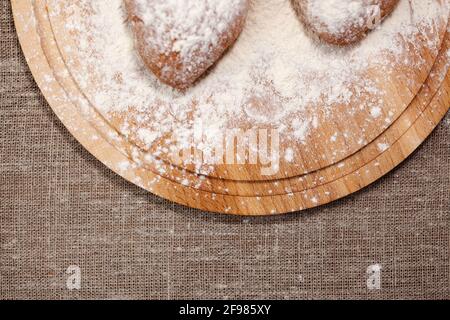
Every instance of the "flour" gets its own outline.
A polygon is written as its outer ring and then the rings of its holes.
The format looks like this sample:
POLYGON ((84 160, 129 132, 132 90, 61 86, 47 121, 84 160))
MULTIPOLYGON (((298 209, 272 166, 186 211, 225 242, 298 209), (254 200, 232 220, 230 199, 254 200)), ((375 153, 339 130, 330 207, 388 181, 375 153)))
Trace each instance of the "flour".
POLYGON ((368 0, 305 0, 308 2, 307 6, 308 14, 312 17, 311 21, 313 22, 316 29, 322 32, 326 32, 337 35, 345 34, 348 28, 355 28, 359 29, 368 23, 366 19, 367 16, 372 16, 376 11, 380 12, 379 0, 378 1, 368 0))
POLYGON ((158 47, 163 52, 171 51, 180 52, 184 59, 189 61, 197 51, 206 54, 210 51, 211 46, 215 46, 220 42, 216 35, 226 32, 228 27, 240 11, 238 7, 245 7, 246 0, 204 0, 190 1, 168 0, 133 0, 137 3, 138 10, 145 26, 155 31, 155 36, 147 40, 158 47))
MULTIPOLYGON (((413 63, 404 57, 406 53, 416 50, 415 44, 417 35, 422 34, 431 52, 437 53, 440 44, 438 37, 427 31, 437 29, 448 17, 448 3, 435 0, 402 0, 392 16, 358 45, 340 48, 320 44, 304 30, 288 0, 253 0, 244 30, 237 42, 225 56, 203 78, 185 92, 180 92, 163 84, 146 69, 136 52, 132 34, 126 23, 126 15, 121 0, 91 0, 65 1, 48 0, 53 7, 52 13, 58 15, 63 9, 68 17, 64 27, 73 34, 77 48, 64 48, 76 52, 77 61, 68 61, 69 66, 78 64, 74 76, 83 91, 108 120, 120 114, 123 119, 120 132, 127 137, 136 137, 146 148, 168 134, 173 134, 184 147, 189 146, 193 128, 201 124, 205 134, 212 143, 218 131, 240 127, 245 128, 270 126, 279 130, 283 140, 301 144, 315 130, 319 130, 329 121, 343 121, 362 114, 366 106, 372 105, 372 119, 379 118, 384 96, 383 87, 379 80, 366 77, 368 68, 381 70, 387 82, 394 68, 419 68, 423 62, 420 57, 413 63), (335 109, 341 105, 355 106, 336 116, 335 109)), ((195 41, 181 38, 174 46, 188 57, 191 49, 196 46, 195 41)), ((326 11, 325 20, 331 19, 336 8, 326 11)), ((199 37, 208 37, 206 29, 199 37)), ((197 7, 199 15, 206 10, 197 7)), ((152 13, 147 11, 148 19, 152 19, 152 13)), ((342 20, 343 15, 337 15, 337 20, 342 20)))

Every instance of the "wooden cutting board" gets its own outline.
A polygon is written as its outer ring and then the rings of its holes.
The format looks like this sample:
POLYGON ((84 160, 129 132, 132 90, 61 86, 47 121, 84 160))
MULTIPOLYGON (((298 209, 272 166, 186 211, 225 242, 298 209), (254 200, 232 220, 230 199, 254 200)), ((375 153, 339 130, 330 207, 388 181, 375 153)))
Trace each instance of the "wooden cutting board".
MULTIPOLYGON (((156 173, 135 158, 131 161, 129 155, 141 150, 122 138, 98 112, 85 112, 89 101, 78 88, 75 81, 67 76, 71 73, 66 67, 53 33, 45 8, 40 6, 32 7, 32 1, 13 1, 13 8, 18 32, 27 60, 38 83, 53 109, 76 138, 101 161, 129 180, 161 196, 186 205, 210 211, 243 214, 273 214, 299 210, 329 202, 360 189, 378 178, 390 170, 403 160, 424 140, 448 109, 449 103, 448 89, 449 81, 447 74, 448 63, 446 54, 441 54, 427 80, 426 84, 414 100, 390 127, 371 143, 345 159, 330 166, 326 166, 307 174, 294 176, 288 179, 274 179, 270 181, 237 181, 191 175, 175 167, 171 177, 164 177, 156 173), (195 179, 209 181, 196 187, 195 179), (179 180, 187 176, 191 181, 187 182, 179 180), (93 141, 92 136, 98 137, 93 141)), ((444 42, 441 52, 446 53, 448 44, 444 42)))
MULTIPOLYGON (((310 174, 284 179, 254 182, 248 181, 238 181, 219 179, 208 177, 203 177, 202 184, 196 185, 200 178, 196 175, 176 168, 172 168, 168 165, 165 167, 166 177, 176 183, 180 183, 180 179, 186 180, 187 184, 197 189, 213 193, 242 196, 267 196, 283 194, 287 192, 297 192, 312 188, 336 179, 357 169, 383 152, 383 148, 379 147, 392 143, 397 140, 408 126, 405 126, 402 131, 396 129, 396 126, 393 126, 381 136, 358 153, 335 165, 313 172, 310 174), (389 131, 393 133, 388 135, 389 131)), ((418 95, 410 106, 408 110, 414 110, 422 108, 427 105, 441 84, 442 78, 438 76, 434 76, 427 80, 432 81, 433 88, 423 87, 418 95), (422 95, 425 99, 419 99, 422 95), (413 105, 418 108, 412 108, 413 105)), ((447 58, 445 54, 441 54, 431 74, 439 75, 439 73, 444 71, 447 58)), ((65 83, 66 88, 70 87, 75 88, 74 96, 79 95, 75 85, 70 83, 64 74, 59 77, 61 82, 65 83)), ((49 24, 46 25, 46 11, 42 9, 38 18, 42 27, 50 28, 49 24)), ((52 59, 54 70, 65 70, 65 66, 60 59, 52 59), (59 61, 60 65, 55 64, 59 61)), ((56 46, 50 44, 45 47, 47 51, 47 56, 60 55, 57 50, 52 53, 50 48, 56 48, 56 46)), ((97 117, 91 121, 94 126, 106 123, 97 117)), ((448 45, 448 37, 441 51, 445 52, 448 45)), ((412 123, 414 119, 408 116, 408 122, 412 123)), ((127 143, 123 143, 120 147, 123 148, 127 143)), ((110 134, 104 134, 107 138, 110 134)), ((142 154, 140 158, 145 158, 142 154)), ((111 141, 113 144, 118 142, 111 141)), ((153 168, 148 167, 149 171, 153 168)))
MULTIPOLYGON (((38 6, 46 6, 52 31, 57 45, 69 72, 79 88, 93 108, 121 135, 127 136, 127 140, 169 165, 179 166, 185 170, 198 173, 202 172, 211 177, 237 181, 275 180, 299 176, 337 163, 353 154, 371 142, 392 124, 409 105, 428 75, 435 60, 447 26, 448 16, 444 13, 434 18, 433 29, 418 29, 418 33, 401 40, 409 50, 394 51, 397 57, 375 57, 368 61, 359 80, 355 80, 351 87, 340 87, 336 77, 336 87, 344 92, 350 90, 354 92, 346 103, 334 102, 327 102, 325 98, 321 99, 314 105, 307 107, 302 119, 315 119, 316 123, 310 126, 309 133, 300 141, 291 139, 299 133, 293 131, 281 132, 279 137, 280 147, 279 168, 269 175, 262 173, 262 165, 237 164, 229 165, 201 165, 197 167, 191 164, 176 164, 171 159, 171 148, 177 138, 167 134, 147 147, 139 134, 142 130, 153 132, 152 126, 160 121, 157 117, 160 113, 156 111, 162 106, 148 107, 142 113, 130 107, 125 111, 105 111, 102 107, 103 99, 98 99, 99 91, 113 94, 118 90, 116 85, 112 90, 111 76, 107 73, 112 66, 104 64, 106 69, 97 70, 96 66, 103 65, 101 60, 90 61, 89 56, 96 56, 95 45, 85 52, 76 48, 88 46, 85 41, 91 36, 95 37, 94 27, 89 27, 90 17, 95 15, 89 1, 67 0, 47 0, 39 2, 38 6), (138 125, 138 118, 146 118, 145 123, 138 125), (284 156, 288 150, 292 154, 287 161, 284 156), (358 81, 372 84, 359 86, 358 81), (83 29, 77 25, 89 25, 83 29), (71 30, 70 25, 76 25, 71 30)), ((277 93, 270 93, 270 98, 253 97, 249 92, 248 100, 259 100, 258 106, 248 107, 254 114, 269 107, 277 93)), ((251 12, 259 10, 259 6, 282 5, 288 10, 279 13, 285 15, 292 14, 288 1, 280 0, 263 1, 259 0, 253 4, 251 12)), ((249 117, 233 125, 244 131, 250 128, 275 129, 271 123, 253 125, 254 118, 249 117)), ((117 102, 132 106, 139 93, 121 91, 118 96, 129 95, 131 99, 117 102)), ((328 76, 329 70, 325 70, 310 74, 296 74, 301 78, 308 77, 321 79, 328 76)), ((129 67, 114 70, 118 78, 126 77, 129 67)), ((160 175, 166 176, 165 170, 160 170, 160 161, 151 164, 160 175)), ((403 0, 397 12, 409 10, 408 1, 403 0)), ((277 110, 284 110, 284 102, 281 106, 272 108, 273 117, 277 117, 277 110)), ((115 43, 111 50, 124 50, 125 45, 121 46, 115 43)), ((122 24, 121 20, 112 20, 110 28, 122 24)), ((171 117, 173 107, 163 112, 165 117, 171 117)), ((196 111, 193 106, 192 113, 189 108, 187 119, 181 122, 194 121, 188 116, 196 111)), ((263 78, 257 82, 275 82, 273 78, 263 78)), ((341 94, 333 92, 326 95, 336 96, 341 94)), ((330 58, 330 65, 337 62, 330 58)), ((193 101, 201 99, 194 95, 193 101)), ((101 14, 97 20, 104 20, 101 14)), ((391 37, 400 37, 399 33, 391 37)), ((300 56, 295 59, 305 59, 300 56)), ((180 103, 175 99, 174 104, 180 103)), ((344 56, 350 55, 346 51, 344 56)))

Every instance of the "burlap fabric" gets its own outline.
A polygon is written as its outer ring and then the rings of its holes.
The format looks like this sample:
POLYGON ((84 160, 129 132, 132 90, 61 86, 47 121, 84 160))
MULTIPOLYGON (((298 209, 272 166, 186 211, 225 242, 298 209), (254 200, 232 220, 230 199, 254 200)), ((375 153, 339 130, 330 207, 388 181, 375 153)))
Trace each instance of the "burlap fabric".
POLYGON ((0 298, 65 298, 119 298, 158 299, 181 298, 288 298, 427 298, 448 299, 450 295, 450 116, 446 118, 419 150, 392 173, 365 190, 325 207, 285 216, 264 218, 244 218, 209 214, 175 205, 150 194, 127 182, 109 170, 84 150, 55 117, 33 80, 21 51, 14 29, 9 1, 2 0, 0 7, 1 46, 0 79, 0 298), (368 290, 366 270, 372 264, 381 264, 380 289, 368 290), (81 273, 81 290, 68 290, 66 269, 72 265, 78 266, 81 273))

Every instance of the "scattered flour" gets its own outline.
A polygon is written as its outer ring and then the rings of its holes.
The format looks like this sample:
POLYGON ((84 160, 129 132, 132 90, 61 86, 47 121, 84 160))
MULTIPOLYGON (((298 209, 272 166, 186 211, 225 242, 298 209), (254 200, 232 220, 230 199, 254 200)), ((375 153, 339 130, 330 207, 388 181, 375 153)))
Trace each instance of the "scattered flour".
MULTIPOLYGON (((406 53, 416 50, 416 36, 421 34, 431 52, 437 53, 440 44, 437 36, 428 30, 437 30, 448 17, 447 1, 431 0, 402 0, 392 16, 358 45, 340 48, 319 44, 306 33, 288 0, 253 0, 245 28, 236 44, 203 78, 185 92, 177 91, 163 84, 146 69, 136 52, 132 33, 127 24, 122 0, 72 0, 68 1, 48 0, 51 17, 65 15, 64 27, 72 34, 76 48, 65 47, 74 59, 67 62, 77 82, 97 109, 110 121, 120 119, 120 131, 124 136, 135 138, 147 147, 170 134, 184 147, 191 145, 194 128, 200 123, 208 141, 213 143, 218 132, 234 128, 270 127, 278 129, 284 142, 304 143, 307 136, 327 126, 327 121, 343 121, 365 113, 368 105, 383 103, 384 86, 366 75, 368 68, 377 69, 388 80, 395 67, 406 69, 419 68, 424 60, 417 59, 415 66, 405 57, 406 53), (344 109, 338 107, 343 105, 357 107, 344 109)), ((187 55, 197 45, 195 40, 182 38, 182 30, 175 29, 171 37, 179 35, 181 39, 174 45, 187 55)), ((382 106, 368 109, 373 118, 379 118, 382 106)), ((208 30, 203 28, 199 38, 208 37, 208 30)), ((226 8, 219 8, 219 0, 210 2, 226 13, 226 8)), ((204 13, 206 9, 199 5, 197 15, 204 13)), ((148 19, 152 19, 154 13, 147 11, 148 19)), ((168 21, 161 21, 163 29, 168 21)), ((337 136, 330 137, 335 142, 337 136)))
POLYGON ((380 11, 379 0, 307 0, 307 6, 308 14, 312 16, 311 22, 315 22, 315 29, 321 32, 326 32, 337 35, 345 34, 349 28, 360 28, 367 24, 366 17, 369 14, 376 14, 376 10, 380 11))

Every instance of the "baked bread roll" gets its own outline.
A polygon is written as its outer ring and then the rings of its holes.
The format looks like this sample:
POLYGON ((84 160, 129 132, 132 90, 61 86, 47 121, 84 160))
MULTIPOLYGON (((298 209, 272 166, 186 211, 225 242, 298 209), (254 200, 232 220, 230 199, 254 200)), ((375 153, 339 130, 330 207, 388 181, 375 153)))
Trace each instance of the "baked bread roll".
POLYGON ((129 20, 136 38, 137 49, 147 67, 163 82, 177 89, 185 89, 192 85, 205 71, 213 65, 236 40, 243 29, 249 5, 248 0, 124 0, 129 20))
POLYGON ((376 28, 380 22, 394 10, 400 0, 291 0, 293 6, 299 16, 308 29, 315 34, 322 40, 329 43, 342 46, 354 43, 365 37, 369 31, 376 28))

